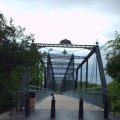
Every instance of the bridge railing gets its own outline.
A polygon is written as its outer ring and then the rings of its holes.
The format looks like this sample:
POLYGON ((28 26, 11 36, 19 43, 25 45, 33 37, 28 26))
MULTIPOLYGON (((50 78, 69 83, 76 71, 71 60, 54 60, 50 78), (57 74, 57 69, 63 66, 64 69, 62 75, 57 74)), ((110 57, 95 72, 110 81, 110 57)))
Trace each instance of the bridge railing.
POLYGON ((88 92, 83 91, 79 90, 74 91, 72 90, 70 91, 65 92, 62 94, 66 95, 76 98, 80 99, 82 97, 84 101, 96 106, 101 107, 99 108, 103 108, 103 96, 102 92, 90 92, 92 91, 88 92))
POLYGON ((18 112, 22 112, 24 110, 25 106, 25 100, 26 92, 24 91, 21 91, 17 92, 13 92, 9 95, 11 96, 10 107, 11 115, 16 115, 18 112))
MULTIPOLYGON (((103 93, 98 90, 99 91, 94 91, 88 90, 87 92, 83 90, 75 90, 77 91, 69 90, 71 91, 67 91, 63 93, 65 95, 80 99, 82 97, 84 101, 96 106, 100 107, 98 108, 103 108, 104 106, 104 104, 103 93)), ((109 110, 109 115, 114 116, 115 116, 119 115, 120 118, 120 95, 120 94, 108 94, 108 98, 109 110)))
POLYGON ((10 96, 11 96, 10 107, 11 115, 15 115, 20 112, 24 112, 26 103, 26 97, 32 93, 36 94, 35 95, 35 101, 40 101, 44 99, 46 97, 50 95, 52 94, 50 93, 54 93, 53 92, 47 89, 41 88, 37 88, 37 90, 36 90, 35 86, 34 89, 30 89, 25 91, 12 92, 10 96))

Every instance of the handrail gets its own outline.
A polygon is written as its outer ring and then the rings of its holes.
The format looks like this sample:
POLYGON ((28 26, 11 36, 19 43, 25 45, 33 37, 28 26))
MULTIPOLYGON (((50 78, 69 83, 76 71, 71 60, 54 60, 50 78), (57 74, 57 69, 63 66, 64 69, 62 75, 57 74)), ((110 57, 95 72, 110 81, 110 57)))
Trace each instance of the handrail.
POLYGON ((17 115, 18 110, 19 111, 23 112, 22 111, 24 108, 25 110, 26 98, 28 95, 30 98, 31 94, 31 93, 35 93, 35 99, 36 101, 40 101, 44 98, 50 95, 51 95, 52 91, 51 91, 48 89, 39 87, 39 89, 35 89, 35 90, 30 89, 30 87, 33 87, 38 88, 38 87, 30 85, 29 88, 24 91, 18 91, 10 93, 11 96, 10 105, 11 116, 13 112, 13 109, 17 115))

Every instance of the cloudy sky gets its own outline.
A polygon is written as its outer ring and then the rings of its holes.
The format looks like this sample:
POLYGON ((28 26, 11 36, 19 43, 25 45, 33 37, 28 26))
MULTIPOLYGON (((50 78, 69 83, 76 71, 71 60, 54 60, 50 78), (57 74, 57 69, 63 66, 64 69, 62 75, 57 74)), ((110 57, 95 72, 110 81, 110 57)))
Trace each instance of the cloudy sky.
POLYGON ((21 25, 21 26, 26 28, 27 32, 30 32, 35 34, 35 36, 36 42, 43 43, 59 43, 60 41, 61 40, 66 38, 70 40, 74 44, 95 44, 96 40, 98 41, 100 45, 102 45, 107 41, 111 39, 114 39, 114 35, 115 31, 116 31, 120 32, 120 0, 0 0, 0 10, 8 19, 12 16, 15 25, 21 25))

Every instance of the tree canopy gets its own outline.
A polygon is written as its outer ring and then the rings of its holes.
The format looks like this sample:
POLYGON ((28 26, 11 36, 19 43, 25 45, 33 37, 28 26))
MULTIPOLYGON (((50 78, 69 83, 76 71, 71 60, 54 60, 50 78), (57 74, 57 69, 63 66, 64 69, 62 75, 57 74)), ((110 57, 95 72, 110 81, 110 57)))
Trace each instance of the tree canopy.
POLYGON ((107 63, 106 66, 106 71, 108 75, 112 77, 115 81, 119 81, 120 83, 120 34, 117 32, 115 32, 115 40, 111 40, 109 41, 104 45, 104 49, 107 51, 106 56, 107 63))
POLYGON ((30 33, 29 34, 25 34, 25 28, 23 28, 20 26, 16 26, 13 24, 13 20, 11 18, 8 22, 7 20, 1 12, 0 15, 0 95, 1 93, 0 100, 0 108, 5 108, 6 104, 5 100, 7 100, 7 98, 6 97, 9 92, 20 90, 21 88, 22 83, 23 75, 25 71, 28 66, 30 67, 30 75, 31 81, 29 82, 35 85, 42 84, 41 80, 43 80, 42 76, 43 74, 43 67, 44 67, 40 62, 42 58, 42 55, 40 51, 38 51, 37 47, 34 43, 34 34, 30 33), (6 93, 6 96, 5 95, 6 93))

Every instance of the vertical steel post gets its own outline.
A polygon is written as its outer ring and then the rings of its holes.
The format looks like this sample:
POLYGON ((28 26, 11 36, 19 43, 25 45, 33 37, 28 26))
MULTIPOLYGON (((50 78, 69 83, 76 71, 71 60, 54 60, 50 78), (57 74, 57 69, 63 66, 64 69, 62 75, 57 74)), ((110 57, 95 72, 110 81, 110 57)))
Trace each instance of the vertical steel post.
POLYGON ((79 101, 79 119, 83 119, 83 101, 82 96, 79 101))
POLYGON ((49 53, 48 56, 48 60, 49 72, 49 78, 51 90, 55 91, 55 83, 54 72, 52 66, 50 55, 49 53))
POLYGON ((107 96, 108 92, 106 81, 104 70, 101 56, 100 50, 98 45, 96 45, 96 56, 98 64, 99 71, 100 75, 101 82, 102 90, 104 97, 103 95, 103 99, 108 99, 108 94, 107 96))
POLYGON ((86 65, 86 91, 87 93, 88 83, 88 60, 87 58, 86 65))
POLYGON ((104 118, 107 119, 108 119, 108 112, 109 110, 108 105, 108 101, 109 100, 105 99, 104 104, 104 118))
POLYGON ((72 82, 73 80, 72 85, 72 89, 74 89, 75 85, 75 81, 74 76, 75 78, 74 71, 74 53, 73 56, 73 78, 72 82))
POLYGON ((80 69, 77 69, 76 72, 76 76, 75 87, 75 92, 77 88, 78 76, 78 70, 80 69))
POLYGON ((51 118, 55 118, 55 110, 56 112, 55 107, 55 99, 54 94, 51 94, 52 98, 51 103, 51 118))
POLYGON ((50 88, 50 77, 49 68, 50 70, 49 62, 49 58, 47 54, 47 72, 46 77, 47 75, 46 80, 46 86, 49 90, 50 88))
POLYGON ((97 83, 97 57, 96 59, 96 85, 97 83))
POLYGON ((82 67, 81 65, 80 77, 80 88, 82 91, 82 67))

